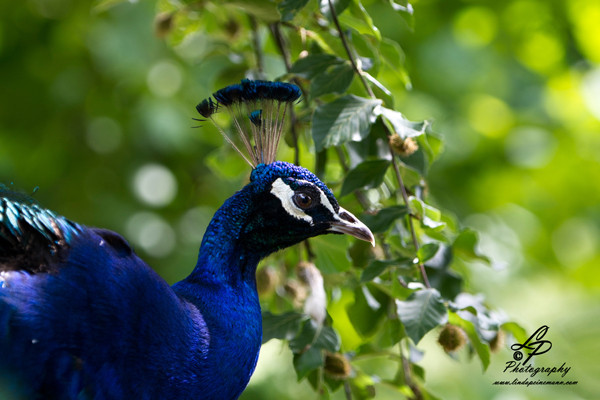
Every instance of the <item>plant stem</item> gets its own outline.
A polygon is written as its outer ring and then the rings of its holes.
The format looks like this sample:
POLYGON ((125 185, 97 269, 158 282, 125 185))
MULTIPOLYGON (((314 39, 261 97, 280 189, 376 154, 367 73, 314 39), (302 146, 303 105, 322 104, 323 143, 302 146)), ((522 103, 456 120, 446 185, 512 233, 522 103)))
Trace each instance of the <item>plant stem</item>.
POLYGON ((350 386, 348 381, 346 380, 344 383, 344 388, 345 396, 347 400, 352 400, 352 395, 350 386))
MULTIPOLYGON (((401 194, 404 202, 408 209, 409 206, 407 192, 402 178, 395 155, 390 146, 390 152, 392 156, 392 164, 401 194)), ((411 233, 412 241, 415 248, 415 252, 419 250, 419 245, 414 226, 413 219, 414 217, 409 212, 408 217, 409 229, 411 233)), ((431 287, 427 276, 424 264, 421 262, 419 262, 419 267, 424 283, 427 288, 431 287)))
POLYGON ((400 354, 402 361, 402 368, 405 382, 407 386, 409 386, 415 397, 413 398, 416 400, 423 400, 423 395, 419 387, 415 383, 412 378, 412 369, 408 360, 404 355, 401 349, 400 354))
POLYGON ((345 35, 342 30, 337 17, 337 14, 331 0, 328 0, 329 7, 333 21, 339 34, 341 40, 353 68, 361 80, 367 92, 371 98, 376 98, 372 90, 362 72, 362 70, 357 63, 348 43, 345 35))
POLYGON ((258 25, 257 21, 255 17, 249 14, 249 20, 252 32, 253 45, 255 52, 256 63, 257 69, 257 73, 260 79, 265 79, 264 72, 264 58, 263 56, 260 35, 258 31, 258 25))
MULTIPOLYGON (((332 3, 332 0, 328 0, 329 6, 333 21, 335 25, 348 57, 355 71, 359 76, 364 87, 367 92, 372 99, 377 99, 373 92, 356 61, 353 53, 342 30, 338 20, 337 15, 332 3)), ((405 205, 408 207, 408 197, 406 189, 402 179, 395 155, 390 146, 390 152, 392 156, 392 163, 397 180, 405 205)), ((418 251, 419 246, 413 222, 413 216, 409 214, 408 223, 409 221, 409 229, 411 233, 412 241, 416 251, 418 251)), ((427 288, 431 287, 429 283, 424 265, 420 261, 419 267, 424 283, 427 288)), ((388 137, 392 135, 387 125, 383 124, 385 130, 386 130, 388 137)))
MULTIPOLYGON (((284 36, 282 34, 280 27, 280 23, 272 23, 270 26, 276 44, 282 56, 287 72, 289 73, 292 67, 291 58, 284 36)), ((290 106, 290 118, 291 132, 294 151, 294 162, 296 165, 300 165, 300 153, 298 143, 298 135, 296 130, 297 118, 294 108, 290 106)), ((304 89, 296 79, 291 79, 301 90, 305 99, 306 95, 304 89)))

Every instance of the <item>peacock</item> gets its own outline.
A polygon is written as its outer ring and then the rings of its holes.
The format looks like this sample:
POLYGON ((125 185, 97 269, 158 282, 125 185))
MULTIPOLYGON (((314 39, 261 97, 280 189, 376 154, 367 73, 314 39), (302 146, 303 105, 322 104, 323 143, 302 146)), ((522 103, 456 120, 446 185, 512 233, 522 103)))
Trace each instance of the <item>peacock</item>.
POLYGON ((328 233, 347 234, 374 244, 374 237, 368 227, 339 205, 331 190, 311 172, 299 166, 276 160, 277 147, 283 131, 286 110, 301 97, 297 85, 281 82, 245 80, 219 90, 196 106, 202 121, 211 121, 252 168, 248 184, 223 203, 212 219, 202 240, 196 265, 188 277, 171 286, 138 257, 128 242, 117 233, 76 223, 3 186, 0 190, 0 386, 12 388, 24 399, 191 399, 220 400, 237 399, 245 388, 255 368, 261 344, 262 324, 255 274, 259 261, 267 255, 312 237, 328 233), (222 110, 230 113, 238 139, 233 138, 212 118, 222 110))

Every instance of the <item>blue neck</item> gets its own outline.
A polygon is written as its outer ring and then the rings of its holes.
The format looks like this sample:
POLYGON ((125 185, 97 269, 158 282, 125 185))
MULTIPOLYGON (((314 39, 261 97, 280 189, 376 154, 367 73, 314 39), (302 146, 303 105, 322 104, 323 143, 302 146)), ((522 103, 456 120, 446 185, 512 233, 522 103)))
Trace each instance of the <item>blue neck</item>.
POLYGON ((263 255, 249 251, 239 239, 251 212, 252 196, 252 188, 248 185, 225 202, 216 213, 207 229, 202 242, 196 267, 187 278, 173 286, 174 291, 182 298, 195 306, 203 317, 199 324, 206 326, 209 337, 209 349, 204 361, 206 370, 211 371, 210 380, 215 393, 203 393, 204 398, 235 399, 247 384, 256 364, 262 338, 262 320, 255 279, 256 267, 263 255))
POLYGON ((246 248, 245 243, 240 238, 247 222, 249 213, 253 210, 249 209, 253 203, 250 185, 248 185, 226 201, 215 214, 205 232, 199 252, 198 260, 195 268, 185 281, 191 283, 197 283, 203 285, 222 285, 237 287, 241 284, 250 284, 255 285, 255 276, 256 268, 260 259, 266 255, 256 253, 246 248))

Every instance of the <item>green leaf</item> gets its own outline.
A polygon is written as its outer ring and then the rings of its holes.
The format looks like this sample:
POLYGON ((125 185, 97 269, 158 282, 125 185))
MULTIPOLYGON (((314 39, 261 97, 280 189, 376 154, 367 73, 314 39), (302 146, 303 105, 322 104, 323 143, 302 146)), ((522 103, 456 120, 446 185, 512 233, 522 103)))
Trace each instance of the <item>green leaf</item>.
POLYGON ((448 313, 439 293, 436 289, 431 288, 429 289, 421 289, 411 294, 406 301, 396 301, 398 315, 405 328, 407 334, 413 341, 416 345, 421 340, 424 335, 432 329, 446 322, 448 317, 448 313))
POLYGON ((369 134, 371 126, 375 120, 374 109, 381 104, 381 100, 375 100, 363 98, 352 95, 347 95, 332 102, 318 106, 314 112, 312 124, 312 134, 315 144, 316 151, 320 151, 325 148, 342 144, 351 141, 359 141, 365 138, 369 134))
POLYGON ((306 351, 302 353, 294 355, 293 363, 297 374, 298 380, 301 380, 313 370, 320 367, 324 365, 324 356, 322 350, 314 347, 311 347, 306 351))
POLYGON ((318 332, 318 327, 316 323, 311 319, 307 319, 302 325, 301 329, 295 337, 290 341, 289 346, 293 353, 300 353, 304 352, 308 349, 313 346, 317 338, 318 332))
POLYGON ((391 68, 398 68, 403 65, 405 60, 405 56, 403 51, 400 45, 395 41, 384 37, 380 44, 379 50, 383 61, 387 63, 391 68))
POLYGON ((299 77, 306 79, 311 79, 315 76, 321 73, 328 68, 332 66, 344 63, 344 60, 331 54, 309 54, 308 56, 298 59, 293 65, 290 71, 292 73, 299 77))
POLYGON ((390 122, 395 132, 404 139, 411 137, 416 137, 424 134, 428 125, 427 121, 417 122, 412 122, 405 118, 400 112, 383 107, 379 107, 377 111, 378 111, 380 115, 390 122))
POLYGON ((281 14, 281 19, 284 23, 292 20, 298 11, 305 7, 309 0, 284 0, 276 6, 281 14))
POLYGON ((319 335, 316 340, 313 346, 330 352, 336 352, 340 349, 341 343, 341 339, 337 333, 332 327, 328 326, 323 326, 320 331, 319 335))
POLYGON ((371 281, 375 278, 382 274, 388 267, 397 266, 402 266, 407 268, 405 269, 413 269, 409 266, 410 258, 400 258, 395 260, 373 260, 363 271, 361 277, 361 283, 365 283, 371 281))
POLYGON ((365 268, 374 257, 371 244, 365 241, 357 240, 348 248, 347 252, 352 261, 352 265, 359 268, 365 268))
POLYGON ((301 353, 307 351, 309 348, 314 347, 331 352, 335 352, 339 350, 341 343, 339 336, 333 328, 329 326, 320 326, 311 319, 307 319, 303 324, 301 329, 295 337, 290 341, 289 346, 293 353, 301 353))
POLYGON ((523 327, 518 324, 514 322, 507 322, 503 324, 502 323, 501 328, 508 332, 512 334, 516 340, 520 343, 525 343, 528 337, 528 335, 523 327))
POLYGON ((355 329, 362 337, 367 338, 373 335, 378 331, 380 322, 385 318, 387 311, 387 307, 389 300, 389 296, 373 285, 364 285, 357 288, 354 293, 355 302, 347 306, 347 313, 351 323, 355 329))
POLYGON ((400 14, 411 29, 414 27, 414 10, 412 6, 409 2, 405 0, 401 0, 396 2, 392 0, 389 0, 390 5, 392 6, 394 10, 400 14))
POLYGON ((346 235, 328 235, 324 236, 318 236, 310 239, 311 246, 317 260, 319 269, 324 273, 335 273, 347 271, 351 266, 351 262, 348 258, 346 252, 347 243, 348 243, 346 235))
POLYGON ((394 103, 394 98, 392 92, 388 89, 380 82, 368 73, 363 71, 363 75, 368 81, 372 83, 377 97, 382 98, 386 104, 391 105, 394 103))
POLYGON ((403 205, 395 205, 379 210, 375 213, 363 213, 360 218, 362 222, 366 224, 373 233, 385 233, 398 219, 407 215, 408 211, 407 207, 403 205))
POLYGON ((477 332, 475 325, 471 322, 462 318, 457 314, 457 313, 451 312, 449 314, 449 322, 454 325, 461 327, 467 335, 473 348, 474 348, 482 363, 483 368, 484 372, 488 367, 490 362, 490 350, 488 345, 482 341, 477 332))
POLYGON ((323 72, 315 76, 311 83, 310 95, 313 99, 325 94, 334 93, 344 93, 350 85, 354 76, 354 71, 349 62, 345 62, 345 63, 334 65, 328 68, 323 72))
POLYGON ((376 40, 381 40, 381 34, 378 28, 374 24, 372 19, 364 7, 359 0, 354 0, 349 7, 349 11, 339 16, 339 20, 342 24, 352 28, 362 35, 371 35, 378 39, 376 40))
MULTIPOLYGON (((332 3, 337 16, 339 17, 350 4, 353 0, 331 0, 331 4, 332 3)), ((330 20, 332 19, 329 4, 329 0, 320 0, 320 4, 319 7, 321 12, 326 18, 330 20)))
POLYGON ((240 9, 266 22, 275 22, 279 21, 280 17, 277 6, 274 2, 261 0, 233 0, 222 3, 224 5, 230 5, 240 9))
POLYGON ((477 249, 478 239, 478 235, 476 231, 467 228, 462 230, 455 240, 453 244, 453 249, 456 254, 460 257, 468 260, 475 261, 482 261, 488 264, 490 263, 490 259, 486 256, 481 254, 477 249))
POLYGON ((390 263, 385 261, 375 260, 369 264, 365 270, 363 270, 360 280, 362 284, 370 281, 382 274, 390 265, 390 263))
POLYGON ((424 227, 429 228, 436 230, 442 229, 445 225, 445 223, 441 221, 441 212, 437 209, 427 204, 420 199, 413 196, 409 197, 409 204, 412 214, 418 217, 424 227))
POLYGON ((439 243, 428 243, 422 246, 421 246, 417 252, 417 257, 421 263, 423 263, 433 258, 439 249, 439 243))
POLYGON ((348 172, 348 173, 343 183, 340 196, 342 197, 358 189, 367 188, 372 188, 377 187, 382 184, 386 172, 390 164, 389 160, 367 160, 369 161, 364 161, 348 172))
POLYGON ((273 314, 268 311, 262 313, 263 323, 263 335, 262 342, 263 344, 272 339, 278 339, 291 340, 298 332, 302 322, 307 320, 309 318, 307 315, 295 312, 290 312, 278 315, 273 314))
POLYGON ((441 243, 440 249, 436 255, 425 263, 426 270, 431 286, 437 288, 443 297, 449 299, 454 299, 461 292, 463 279, 453 271, 450 267, 453 256, 451 247, 441 243))
POLYGON ((92 10, 95 12, 100 13, 106 11, 111 8, 121 3, 123 3, 127 1, 128 0, 97 0, 93 6, 92 10))

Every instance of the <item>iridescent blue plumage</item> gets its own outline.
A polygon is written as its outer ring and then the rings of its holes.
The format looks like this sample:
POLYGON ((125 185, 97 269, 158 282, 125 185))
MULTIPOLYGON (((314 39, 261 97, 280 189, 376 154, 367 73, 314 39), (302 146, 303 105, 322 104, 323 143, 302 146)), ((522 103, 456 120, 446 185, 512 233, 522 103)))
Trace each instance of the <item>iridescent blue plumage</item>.
POLYGON ((138 257, 126 241, 116 233, 74 223, 8 190, 0 188, 0 381, 11 382, 22 398, 51 400, 120 399, 183 399, 236 400, 248 383, 257 361, 262 336, 261 315, 255 279, 256 266, 262 257, 310 237, 327 233, 346 233, 372 242, 372 235, 367 227, 338 205, 331 191, 315 176, 306 169, 283 162, 256 165, 246 186, 226 201, 215 214, 204 235, 195 268, 187 278, 171 287, 138 257))

